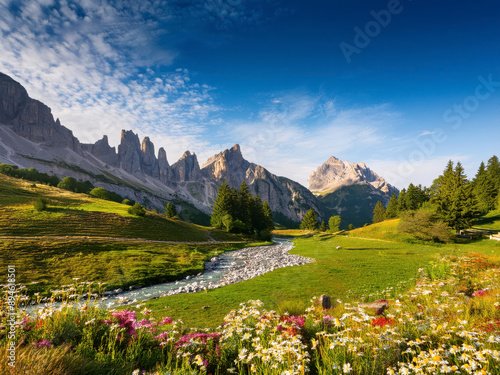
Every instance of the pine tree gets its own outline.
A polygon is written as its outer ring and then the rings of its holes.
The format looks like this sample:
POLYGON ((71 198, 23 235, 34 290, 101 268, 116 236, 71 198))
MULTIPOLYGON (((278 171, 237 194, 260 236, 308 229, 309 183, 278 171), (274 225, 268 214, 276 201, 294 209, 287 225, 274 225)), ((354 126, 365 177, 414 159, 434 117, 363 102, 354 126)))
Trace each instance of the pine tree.
POLYGON ((309 209, 306 213, 300 225, 300 229, 307 230, 316 230, 318 226, 317 214, 316 213, 313 209, 309 209))
POLYGON ((419 208, 419 202, 420 198, 419 189, 411 183, 410 184, 406 193, 405 200, 406 198, 406 206, 408 210, 415 210, 419 208))
POLYGON ((265 228, 270 231, 274 229, 274 221, 271 208, 270 207, 267 201, 264 201, 263 204, 263 210, 265 221, 265 228))
POLYGON ((250 232, 252 225, 251 216, 252 196, 249 191, 246 183, 243 180, 237 193, 237 211, 235 215, 235 219, 240 221, 245 224, 245 232, 250 232))
POLYGON ((322 221, 319 228, 320 232, 326 232, 327 228, 325 223, 326 222, 322 221))
POLYGON ((406 189, 403 189, 399 194, 397 204, 398 215, 399 214, 408 210, 406 202, 406 189))
POLYGON ((377 202, 373 211, 373 217, 372 222, 375 223, 381 222, 384 221, 385 216, 385 212, 386 210, 384 206, 381 201, 377 201, 377 202))
POLYGON ((496 201, 495 198, 495 184, 488 173, 485 166, 484 162, 482 162, 477 173, 473 182, 474 188, 473 190, 478 202, 478 208, 482 213, 486 213, 490 210, 494 209, 496 201))
POLYGON ((468 181, 461 163, 457 163, 456 167, 453 169, 453 162, 449 161, 444 173, 437 178, 433 184, 433 201, 437 206, 437 213, 446 224, 453 228, 458 232, 462 229, 470 227, 474 218, 477 216, 476 200, 473 191, 473 184, 468 181))
POLYGON ((494 185, 494 189, 493 198, 495 201, 500 192, 500 164, 499 160, 497 156, 492 156, 488 161, 488 163, 486 169, 490 182, 494 185))
POLYGON ((213 207, 213 210, 211 216, 211 225, 221 230, 224 226, 223 221, 224 216, 229 215, 232 217, 235 210, 234 193, 227 183, 223 182, 219 187, 217 197, 213 207))
POLYGON ((341 217, 337 215, 338 216, 334 216, 330 217, 329 222, 329 228, 332 233, 340 231, 339 230, 339 229, 341 222, 341 217))
POLYGON ((389 201, 388 205, 386 209, 385 218, 388 219, 396 218, 398 215, 398 198, 396 192, 394 192, 389 201))
POLYGON ((260 196, 257 196, 250 200, 250 208, 251 228, 258 233, 266 228, 266 218, 264 213, 263 206, 260 196))

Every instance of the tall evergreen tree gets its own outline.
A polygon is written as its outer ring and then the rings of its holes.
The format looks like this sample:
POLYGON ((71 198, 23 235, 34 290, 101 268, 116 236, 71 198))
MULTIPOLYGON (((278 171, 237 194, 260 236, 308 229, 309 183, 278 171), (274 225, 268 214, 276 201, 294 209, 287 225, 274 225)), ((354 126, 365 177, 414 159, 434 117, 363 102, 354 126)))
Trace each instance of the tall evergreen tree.
POLYGON ((471 226, 473 220, 477 215, 476 201, 473 192, 473 185, 468 181, 460 162, 453 169, 453 162, 449 161, 444 173, 437 178, 433 184, 433 201, 437 206, 437 212, 442 220, 457 231, 471 226))
POLYGON ((316 213, 313 209, 309 209, 306 213, 300 225, 300 229, 307 230, 316 230, 318 226, 317 214, 316 213))
POLYGON ((326 223, 323 221, 322 221, 319 227, 319 230, 322 232, 326 232, 327 228, 326 223))
POLYGON ((389 201, 385 214, 385 218, 388 219, 396 218, 398 215, 398 198, 396 192, 394 192, 389 201))
POLYGON ((377 201, 377 202, 373 211, 373 217, 372 222, 375 223, 381 222, 384 221, 385 216, 385 212, 386 210, 384 206, 381 201, 377 201))
POLYGON ((234 198, 234 194, 232 190, 226 182, 223 182, 219 187, 217 197, 213 207, 213 210, 211 216, 211 225, 219 229, 224 228, 223 218, 227 215, 233 217, 235 205, 234 198))
POLYGON ((274 221, 271 208, 266 200, 263 203, 263 210, 265 221, 265 228, 270 231, 274 229, 274 221))
POLYGON ((252 196, 249 191, 246 182, 242 181, 240 188, 237 194, 237 206, 236 219, 240 221, 245 224, 247 233, 251 230, 252 223, 251 220, 251 216, 252 196))
POLYGON ((406 206, 408 210, 415 210, 419 208, 420 202, 420 192, 418 188, 411 183, 410 183, 405 197, 406 201, 406 206))
POLYGON ((399 214, 408 210, 406 200, 406 189, 402 189, 404 190, 401 190, 398 197, 397 206, 398 214, 399 214))
POLYGON ((478 202, 478 208, 482 213, 486 213, 490 210, 494 209, 496 204, 495 193, 496 188, 494 181, 490 177, 486 169, 484 162, 482 162, 476 175, 473 181, 474 188, 473 190, 478 202))
POLYGON ((493 197, 494 201, 500 193, 500 164, 499 160, 497 156, 492 156, 488 161, 488 163, 486 169, 490 182, 494 185, 494 190, 493 197))

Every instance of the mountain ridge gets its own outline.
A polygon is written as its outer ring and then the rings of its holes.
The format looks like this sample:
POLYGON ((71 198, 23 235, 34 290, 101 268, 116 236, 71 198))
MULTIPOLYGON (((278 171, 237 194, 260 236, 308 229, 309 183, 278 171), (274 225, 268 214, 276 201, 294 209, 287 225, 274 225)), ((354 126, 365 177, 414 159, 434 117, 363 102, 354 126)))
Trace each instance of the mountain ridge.
POLYGON ((233 187, 238 187, 243 180, 247 182, 251 193, 260 195, 263 200, 267 200, 273 210, 298 223, 309 207, 321 212, 314 195, 306 188, 296 182, 274 175, 266 169, 244 159, 238 144, 213 156, 200 168, 196 154, 186 151, 180 159, 169 165, 165 149, 161 147, 156 157, 154 144, 145 136, 141 143, 137 134, 130 130, 122 130, 120 143, 117 148, 109 146, 107 134, 93 144, 81 144, 71 131, 55 120, 49 107, 37 100, 30 98, 24 87, 4 74, 0 74, 0 160, 24 167, 36 167, 41 171, 61 176, 70 175, 82 179, 88 179, 95 184, 163 210, 166 201, 186 201, 204 213, 209 214, 220 184, 225 180, 233 187))

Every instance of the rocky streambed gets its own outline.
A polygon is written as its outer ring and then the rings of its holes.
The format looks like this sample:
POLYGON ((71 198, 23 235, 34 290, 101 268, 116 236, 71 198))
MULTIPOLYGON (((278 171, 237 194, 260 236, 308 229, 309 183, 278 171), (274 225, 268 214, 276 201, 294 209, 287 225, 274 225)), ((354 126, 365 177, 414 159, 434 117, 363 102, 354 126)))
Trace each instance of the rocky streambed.
POLYGON ((216 288, 250 279, 272 271, 279 268, 295 266, 313 262, 314 259, 288 254, 293 247, 291 240, 276 238, 273 245, 253 247, 227 252, 213 258, 205 264, 204 272, 179 281, 160 284, 129 291, 107 292, 105 302, 110 307, 116 304, 130 304, 139 301, 185 293, 193 293, 216 288))

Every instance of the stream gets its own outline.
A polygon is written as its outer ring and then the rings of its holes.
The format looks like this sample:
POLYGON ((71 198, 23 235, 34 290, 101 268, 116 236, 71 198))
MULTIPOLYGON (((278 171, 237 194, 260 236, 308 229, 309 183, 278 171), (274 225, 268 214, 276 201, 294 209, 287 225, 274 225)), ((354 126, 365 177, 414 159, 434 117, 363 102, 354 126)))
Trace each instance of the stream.
MULTIPOLYGON (((288 253, 294 247, 292 242, 288 239, 282 238, 273 238, 274 245, 251 247, 227 252, 216 256, 205 263, 205 268, 203 272, 194 276, 189 276, 184 279, 173 282, 168 282, 126 291, 117 290, 105 292, 103 300, 99 305, 109 308, 133 304, 143 301, 183 293, 193 293, 217 288, 236 283, 256 277, 279 268, 294 266, 313 262, 313 259, 291 254, 288 253)), ((40 305, 28 306, 28 310, 40 307, 40 305)), ((58 302, 55 307, 61 306, 58 302)))

